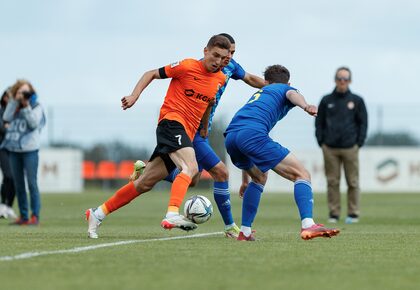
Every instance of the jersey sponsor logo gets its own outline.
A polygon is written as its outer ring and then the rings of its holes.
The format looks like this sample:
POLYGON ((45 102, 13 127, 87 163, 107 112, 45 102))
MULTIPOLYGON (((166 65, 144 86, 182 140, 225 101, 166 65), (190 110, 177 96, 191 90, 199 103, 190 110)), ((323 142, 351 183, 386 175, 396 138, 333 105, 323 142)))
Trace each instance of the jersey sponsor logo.
POLYGON ((353 101, 349 101, 347 104, 348 109, 351 110, 355 108, 355 103, 353 101))
POLYGON ((178 60, 177 62, 172 63, 171 62, 170 67, 173 68, 179 65, 180 63, 178 60))
POLYGON ((194 95, 195 93, 196 92, 192 89, 185 89, 184 94, 188 97, 190 97, 194 95))
POLYGON ((333 103, 329 103, 328 105, 327 103, 327 108, 331 109, 334 108, 335 105, 333 103))
POLYGON ((192 97, 198 100, 200 100, 204 102, 208 103, 213 100, 211 99, 213 98, 209 98, 209 97, 197 92, 197 93, 192 89, 185 89, 184 92, 185 96, 190 97, 192 97))

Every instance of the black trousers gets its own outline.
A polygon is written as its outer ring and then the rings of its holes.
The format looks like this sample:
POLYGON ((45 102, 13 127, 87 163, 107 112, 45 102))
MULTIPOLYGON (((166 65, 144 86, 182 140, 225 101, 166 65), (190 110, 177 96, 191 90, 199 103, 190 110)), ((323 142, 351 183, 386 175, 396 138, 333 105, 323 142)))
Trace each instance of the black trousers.
POLYGON ((1 196, 1 203, 3 203, 7 205, 8 206, 12 207, 15 197, 15 189, 14 187, 12 174, 10 166, 9 156, 9 152, 5 149, 0 149, 0 166, 3 176, 3 178, 0 190, 1 196))

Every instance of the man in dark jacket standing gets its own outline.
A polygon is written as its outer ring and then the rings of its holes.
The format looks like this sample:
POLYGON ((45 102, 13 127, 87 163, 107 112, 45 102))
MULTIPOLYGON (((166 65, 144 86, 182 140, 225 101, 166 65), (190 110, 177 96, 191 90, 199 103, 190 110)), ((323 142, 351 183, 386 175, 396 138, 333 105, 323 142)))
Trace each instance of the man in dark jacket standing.
POLYGON ((315 122, 317 143, 321 146, 323 153, 325 170, 328 186, 327 193, 329 212, 329 222, 335 223, 339 220, 340 214, 340 187, 341 165, 343 165, 346 181, 348 186, 347 213, 346 223, 354 223, 359 221, 359 197, 360 193, 359 182, 359 168, 358 155, 359 149, 364 143, 367 132, 367 125, 368 121, 366 108, 363 99, 359 96, 352 93, 349 88, 351 81, 351 72, 349 68, 345 67, 341 67, 336 70, 335 79, 336 87, 332 93, 323 97, 318 108, 318 115, 315 122))

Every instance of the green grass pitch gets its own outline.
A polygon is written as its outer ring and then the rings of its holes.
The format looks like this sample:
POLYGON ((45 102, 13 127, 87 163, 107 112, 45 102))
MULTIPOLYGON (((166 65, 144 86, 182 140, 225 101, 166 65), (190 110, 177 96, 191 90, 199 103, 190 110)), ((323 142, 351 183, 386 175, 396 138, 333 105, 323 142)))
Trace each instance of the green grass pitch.
MULTIPOLYGON (((301 240, 299 236, 300 224, 292 194, 264 194, 254 226, 257 231, 258 242, 240 242, 224 238, 221 234, 191 239, 148 241, 96 249, 82 252, 53 254, 12 261, 0 260, 0 289, 158 289, 389 289, 420 289, 420 194, 362 194, 362 215, 360 224, 347 225, 341 222, 337 225, 342 231, 339 236, 329 239, 301 240)), ((54 194, 43 195, 41 227, 23 227, 9 226, 7 220, 0 220, 0 257, 19 255, 23 253, 62 250, 128 240, 145 240, 219 232, 223 230, 222 221, 216 209, 213 218, 193 232, 186 233, 176 229, 168 232, 160 228, 160 222, 165 212, 169 194, 163 192, 152 192, 140 197, 124 208, 108 217, 101 228, 99 240, 88 240, 86 232, 87 226, 82 217, 86 208, 98 205, 112 194, 93 191, 82 194, 54 194)), ((317 222, 326 222, 326 195, 315 194, 315 216, 317 222)), ((237 223, 240 224, 241 200, 236 196, 232 196, 232 203, 237 223)), ((213 201, 209 191, 200 193, 191 189, 189 194, 198 193, 206 195, 213 201)))

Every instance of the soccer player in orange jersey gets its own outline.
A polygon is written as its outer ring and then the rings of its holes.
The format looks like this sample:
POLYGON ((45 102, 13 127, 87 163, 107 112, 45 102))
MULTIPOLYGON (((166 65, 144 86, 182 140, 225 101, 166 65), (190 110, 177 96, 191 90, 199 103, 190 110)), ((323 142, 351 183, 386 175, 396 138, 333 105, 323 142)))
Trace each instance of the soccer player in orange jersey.
POLYGON ((198 226, 179 214, 179 209, 192 179, 198 174, 198 167, 192 141, 201 121, 208 122, 209 115, 218 89, 224 85, 226 77, 219 69, 229 53, 230 41, 224 36, 216 35, 211 37, 204 49, 204 58, 200 60, 188 59, 168 65, 164 67, 146 72, 141 78, 135 87, 131 95, 122 98, 122 108, 126 110, 135 104, 143 90, 155 79, 172 78, 163 104, 161 108, 156 132, 157 140, 157 145, 142 175, 136 180, 127 184, 121 188, 103 204, 96 208, 91 208, 86 211, 86 218, 89 224, 88 229, 88 237, 93 238, 98 238, 97 230, 106 215, 122 207, 141 194, 151 190, 156 183, 164 179, 175 167, 180 168, 181 172, 173 182, 166 217, 161 221, 161 226, 166 229, 178 228, 189 231, 194 229, 198 226))

